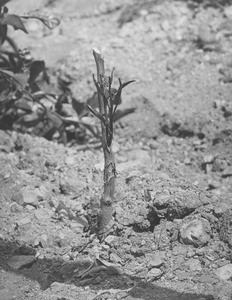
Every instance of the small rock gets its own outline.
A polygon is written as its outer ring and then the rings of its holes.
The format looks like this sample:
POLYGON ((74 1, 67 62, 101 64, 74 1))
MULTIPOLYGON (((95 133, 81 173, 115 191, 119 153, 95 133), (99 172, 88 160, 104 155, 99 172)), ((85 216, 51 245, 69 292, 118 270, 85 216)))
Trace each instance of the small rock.
POLYGON ((62 201, 60 201, 55 211, 55 212, 60 220, 69 220, 67 219, 71 220, 75 218, 75 214, 71 209, 67 207, 65 203, 62 201))
POLYGON ((10 211, 14 213, 21 212, 23 211, 23 207, 18 204, 19 203, 13 202, 10 206, 10 211))
POLYGON ((226 103, 225 100, 215 100, 214 103, 214 108, 219 108, 220 109, 224 107, 226 103))
POLYGON ((122 259, 115 253, 110 253, 110 261, 114 263, 121 263, 122 259))
POLYGON ((129 183, 133 178, 140 177, 142 175, 140 171, 136 170, 132 171, 131 171, 126 178, 126 183, 129 183))
POLYGON ((187 258, 191 258, 195 255, 196 251, 195 253, 194 249, 189 249, 186 255, 187 258))
POLYGON ((186 254, 188 250, 185 246, 181 245, 176 245, 173 247, 172 254, 175 256, 186 255, 186 254))
POLYGON ((16 204, 23 205, 24 203, 24 198, 22 193, 20 192, 18 192, 14 194, 13 195, 11 199, 12 201, 18 203, 16 204))
POLYGON ((30 218, 26 217, 22 219, 20 219, 20 220, 16 222, 18 226, 23 226, 31 223, 31 222, 30 218))
POLYGON ((157 268, 161 266, 164 262, 163 258, 163 254, 158 252, 151 254, 146 254, 147 265, 148 269, 157 268))
POLYGON ((218 39, 215 33, 213 32, 212 31, 208 23, 202 23, 200 24, 199 24, 197 40, 199 47, 204 49, 205 50, 216 50, 218 47, 218 39))
POLYGON ((14 145, 10 135, 5 132, 6 131, 0 130, 0 151, 3 151, 7 153, 10 153, 13 148, 14 145))
POLYGON ((154 150, 158 148, 159 148, 159 143, 157 141, 153 140, 149 142, 149 147, 154 150))
POLYGON ((37 209, 36 211, 35 209, 34 215, 37 220, 48 220, 53 214, 53 212, 46 209, 37 209))
POLYGON ((203 158, 205 164, 206 163, 212 163, 214 159, 214 155, 212 154, 205 154, 203 158))
POLYGON ((210 190, 215 189, 216 189, 220 188, 221 184, 220 182, 216 180, 211 180, 211 178, 208 182, 208 187, 210 190))
POLYGON ((185 267, 186 266, 192 271, 201 271, 202 269, 202 267, 200 261, 197 259, 192 258, 186 261, 188 262, 185 263, 185 267))
POLYGON ((32 190, 26 190, 22 192, 24 204, 26 205, 30 205, 34 207, 38 207, 38 202, 42 200, 41 198, 41 194, 40 196, 36 191, 32 190))
POLYGON ((102 161, 94 165, 94 167, 96 171, 101 172, 104 170, 104 161, 102 161))
POLYGON ((230 166, 231 167, 227 167, 222 173, 222 177, 224 178, 232 176, 232 167, 230 166))
POLYGON ((218 218, 220 217, 229 210, 230 210, 231 206, 229 204, 225 203, 221 202, 223 203, 217 203, 219 204, 215 206, 214 209, 214 215, 218 218))
POLYGON ((146 280, 149 281, 153 281, 158 279, 161 278, 161 277, 163 273, 163 271, 161 271, 161 270, 157 268, 154 268, 149 271, 148 272, 146 276, 146 280))
POLYGON ((67 156, 65 160, 65 163, 70 166, 73 166, 75 163, 75 157, 73 156, 67 156))
POLYGON ((86 186, 87 185, 85 181, 78 178, 74 175, 73 177, 70 177, 59 182, 59 184, 60 192, 65 195, 80 194, 80 190, 83 190, 86 186))
POLYGON ((186 220, 181 226, 180 231, 180 235, 181 241, 185 244, 189 245, 193 245, 196 247, 200 247, 205 245, 209 242, 210 238, 209 234, 211 231, 210 223, 205 219, 200 218, 198 219, 190 220, 186 220))
POLYGON ((18 256, 14 256, 9 259, 7 263, 11 269, 16 270, 18 270, 24 267, 29 267, 34 263, 37 261, 36 257, 32 255, 20 255, 18 256))
POLYGON ((39 242, 44 249, 46 246, 48 246, 48 244, 49 240, 47 235, 46 234, 42 234, 40 237, 40 242, 39 242))
POLYGON ((232 264, 228 264, 215 270, 216 275, 218 276, 220 280, 229 280, 232 276, 232 264))
POLYGON ((195 254, 199 256, 203 256, 205 253, 205 249, 203 248, 199 248, 195 250, 195 254))
POLYGON ((58 246, 62 248, 63 247, 64 247, 69 244, 69 237, 65 236, 63 233, 59 233, 55 238, 54 241, 58 246))
POLYGON ((111 245, 113 241, 113 239, 114 241, 116 237, 112 235, 108 235, 104 240, 106 244, 107 243, 109 245, 111 245))
POLYGON ((57 166, 57 162, 55 158, 56 157, 47 157, 46 160, 45 165, 47 168, 52 167, 56 167, 57 166))
POLYGON ((49 198, 49 197, 51 194, 51 186, 50 188, 49 184, 44 184, 40 185, 36 190, 36 194, 37 192, 38 197, 40 197, 40 200, 38 201, 41 201, 45 199, 49 198))
POLYGON ((40 240, 37 238, 36 238, 33 243, 33 247, 38 248, 40 245, 40 240))

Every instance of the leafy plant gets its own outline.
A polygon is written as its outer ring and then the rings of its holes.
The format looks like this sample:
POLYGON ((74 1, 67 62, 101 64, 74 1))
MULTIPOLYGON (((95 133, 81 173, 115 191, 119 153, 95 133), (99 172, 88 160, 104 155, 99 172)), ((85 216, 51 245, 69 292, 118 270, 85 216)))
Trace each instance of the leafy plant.
MULTIPOLYGON (((0 0, 0 129, 7 129, 30 133, 38 136, 42 136, 48 139, 52 139, 55 133, 58 133, 58 139, 66 144, 68 140, 75 139, 76 142, 89 142, 92 137, 98 142, 92 145, 93 147, 98 146, 101 135, 98 126, 87 114, 88 109, 87 104, 83 106, 84 112, 73 106, 74 99, 69 88, 69 82, 59 80, 60 96, 51 92, 49 77, 47 73, 45 62, 41 60, 34 60, 28 49, 20 50, 17 46, 13 39, 8 36, 8 27, 11 26, 16 30, 20 30, 27 34, 27 30, 22 20, 25 19, 37 19, 50 29, 52 29, 59 25, 60 21, 56 16, 45 12, 38 11, 34 11, 22 16, 10 14, 6 5, 11 0, 0 0)), ((113 122, 127 114, 134 111, 133 108, 114 114, 113 122)), ((86 102, 91 104, 94 100, 95 95, 86 102)))
POLYGON ((28 33, 21 18, 35 17, 40 20, 46 25, 46 18, 43 19, 39 13, 35 13, 31 16, 20 16, 8 13, 8 8, 4 5, 11 0, 0 0, 0 81, 1 85, 0 94, 0 128, 5 129, 19 129, 19 124, 26 123, 23 125, 34 124, 42 118, 47 111, 47 110, 41 99, 48 96, 54 96, 42 92, 40 85, 44 83, 44 82, 49 83, 49 79, 46 70, 44 61, 33 60, 29 51, 25 49, 24 51, 19 50, 15 43, 8 35, 8 26, 12 26, 16 30, 20 30, 26 33, 28 33), (8 41, 8 48, 4 50, 3 44, 8 41))

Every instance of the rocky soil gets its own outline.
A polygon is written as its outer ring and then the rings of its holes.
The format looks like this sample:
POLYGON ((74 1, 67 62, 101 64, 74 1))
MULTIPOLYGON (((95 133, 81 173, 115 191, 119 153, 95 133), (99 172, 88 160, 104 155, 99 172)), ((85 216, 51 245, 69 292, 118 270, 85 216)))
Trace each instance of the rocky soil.
POLYGON ((103 183, 103 154, 101 150, 90 147, 84 150, 78 143, 71 143, 67 146, 41 138, 14 132, 0 131, 0 286, 0 300, 20 299, 84 300, 103 299, 167 299, 198 300, 209 299, 232 300, 232 228, 231 224, 232 210, 232 105, 231 94, 232 72, 232 6, 211 7, 189 1, 99 1, 87 0, 33 1, 27 2, 20 0, 8 4, 11 12, 23 13, 38 8, 60 15, 61 25, 50 32, 35 20, 27 20, 26 25, 30 34, 11 32, 21 47, 28 47, 37 59, 44 59, 48 67, 48 72, 54 83, 53 88, 57 90, 56 79, 68 80, 74 100, 84 102, 94 91, 92 76, 95 70, 92 48, 97 46, 104 55, 107 72, 116 67, 115 75, 124 81, 135 79, 136 83, 129 86, 125 92, 122 105, 123 109, 135 107, 135 111, 116 122, 114 148, 117 164, 117 175, 114 222, 112 232, 101 242, 87 229, 96 216, 103 183))

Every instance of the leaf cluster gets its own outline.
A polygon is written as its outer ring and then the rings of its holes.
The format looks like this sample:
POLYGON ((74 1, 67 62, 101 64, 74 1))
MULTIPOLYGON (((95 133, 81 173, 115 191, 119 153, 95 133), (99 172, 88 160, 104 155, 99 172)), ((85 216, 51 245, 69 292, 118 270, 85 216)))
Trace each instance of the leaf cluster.
MULTIPOLYGON (((73 96, 69 88, 70 82, 60 80, 59 87, 56 92, 51 92, 52 88, 46 67, 45 62, 41 60, 34 60, 28 49, 20 50, 14 41, 8 35, 8 26, 12 26, 16 30, 20 30, 27 34, 27 30, 23 23, 22 19, 36 18, 49 28, 52 29, 60 23, 59 19, 54 16, 44 12, 36 11, 29 13, 25 16, 19 16, 14 14, 10 14, 6 5, 10 0, 0 0, 0 129, 5 130, 16 130, 21 132, 25 132, 51 139, 55 136, 65 144, 73 139, 77 142, 90 142, 90 139, 100 141, 100 131, 97 124, 93 120, 86 112, 88 111, 87 104, 85 112, 74 105, 77 101, 73 96)), ((110 126, 112 133, 113 118, 108 116, 114 115, 121 96, 122 89, 129 83, 123 84, 119 81, 119 88, 115 94, 115 89, 111 88, 111 84, 113 80, 113 71, 111 74, 108 92, 109 96, 102 92, 102 88, 95 82, 99 93, 104 96, 105 105, 107 112, 102 118, 94 108, 89 109, 100 118, 102 122, 110 126)), ((134 112, 131 110, 125 114, 134 112)))
POLYGON ((107 139, 107 145, 109 148, 111 144, 113 139, 113 125, 115 113, 117 108, 121 101, 122 90, 128 85, 136 80, 127 81, 129 82, 122 83, 121 79, 119 77, 119 86, 117 90, 113 89, 112 90, 112 86, 114 75, 114 70, 116 69, 113 69, 110 76, 106 79, 107 84, 106 85, 100 82, 97 82, 94 75, 93 76, 93 80, 97 90, 99 106, 99 111, 96 110, 89 105, 88 106, 89 110, 99 119, 104 127, 105 127, 107 139), (101 99, 103 100, 101 103, 101 99), (102 108, 102 104, 103 102, 103 106, 102 108))

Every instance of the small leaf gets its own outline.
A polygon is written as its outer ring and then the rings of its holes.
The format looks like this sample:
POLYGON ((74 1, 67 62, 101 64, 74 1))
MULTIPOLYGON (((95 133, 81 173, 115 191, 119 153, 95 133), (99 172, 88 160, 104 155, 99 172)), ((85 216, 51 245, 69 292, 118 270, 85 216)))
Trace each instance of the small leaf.
POLYGON ((115 68, 113 68, 111 74, 111 76, 109 78, 109 86, 111 89, 111 86, 113 82, 114 74, 115 68))
POLYGON ((8 55, 11 66, 11 70, 15 73, 19 71, 19 66, 17 62, 17 60, 14 54, 15 53, 9 53, 8 55))
POLYGON ((2 7, 11 0, 0 0, 0 7, 2 7))
POLYGON ((32 127, 36 125, 40 120, 40 116, 39 116, 38 112, 33 112, 33 113, 25 115, 20 119, 20 124, 21 122, 24 126, 28 127, 32 127))
POLYGON ((32 112, 32 109, 27 100, 22 98, 22 99, 19 100, 15 102, 14 107, 25 111, 28 112, 32 112))
POLYGON ((24 88, 25 88, 27 84, 27 80, 28 76, 26 73, 19 73, 17 74, 13 74, 14 79, 24 88))
POLYGON ((24 31, 26 33, 28 33, 20 17, 14 14, 8 14, 4 15, 4 16, 1 21, 1 24, 5 25, 9 25, 13 26, 15 30, 19 30, 17 29, 24 31))
POLYGON ((33 11, 24 16, 21 17, 24 18, 28 18, 26 19, 33 18, 34 18, 39 20, 46 26, 50 29, 54 29, 56 27, 60 24, 60 19, 53 15, 53 14, 46 12, 42 12, 38 10, 34 11, 33 11))
POLYGON ((106 123, 104 117, 97 111, 87 104, 87 106, 92 113, 104 124, 106 123))
POLYGON ((125 83, 124 82, 121 86, 121 90, 122 89, 131 83, 135 82, 135 80, 130 80, 132 81, 129 81, 125 83))
POLYGON ((32 62, 31 66, 30 67, 30 76, 28 82, 30 84, 34 83, 36 79, 40 73, 45 71, 45 62, 43 61, 38 61, 40 60, 32 62))
POLYGON ((62 115, 62 120, 69 124, 73 124, 76 125, 80 124, 80 121, 77 115, 73 116, 67 117, 63 117, 62 115))
POLYGON ((6 39, 7 35, 7 25, 4 25, 0 24, 0 46, 2 46, 6 39))
POLYGON ((3 14, 7 14, 9 10, 8 9, 5 5, 3 9, 3 14))
POLYGON ((0 68, 0 75, 1 75, 9 80, 9 81, 14 83, 20 86, 21 89, 23 87, 26 86, 27 82, 27 74, 23 73, 15 74, 11 71, 4 70, 4 73, 0 68))

